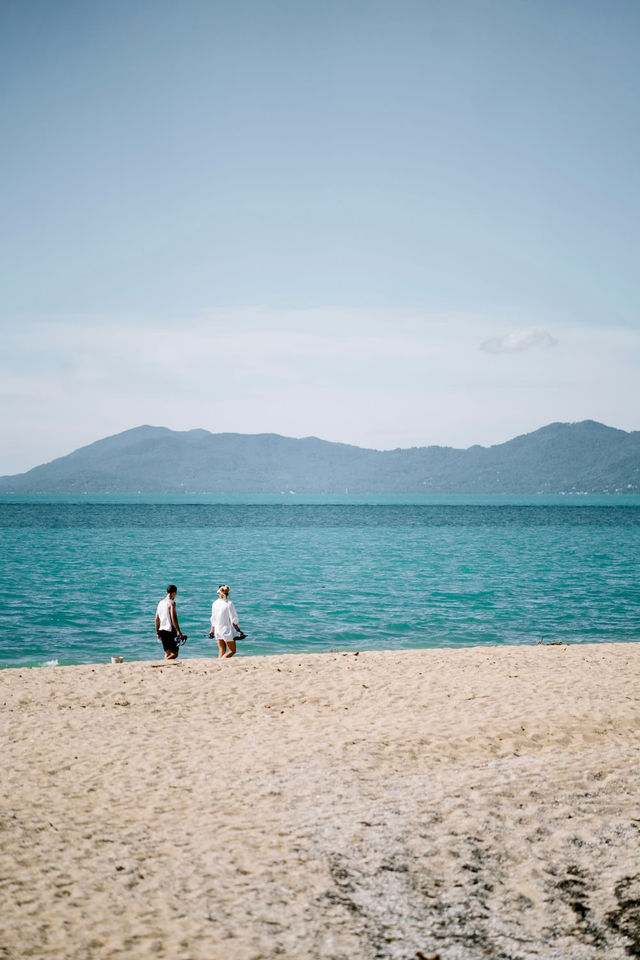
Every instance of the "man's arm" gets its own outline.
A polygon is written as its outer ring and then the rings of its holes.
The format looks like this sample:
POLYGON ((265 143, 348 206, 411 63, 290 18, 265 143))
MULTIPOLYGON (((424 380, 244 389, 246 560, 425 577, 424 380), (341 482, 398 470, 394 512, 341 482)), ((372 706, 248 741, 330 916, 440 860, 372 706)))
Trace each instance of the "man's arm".
POLYGON ((171 619, 176 629, 179 636, 182 637, 183 635, 178 622, 177 611, 175 601, 171 601, 169 605, 171 619))
POLYGON ((155 627, 157 636, 160 637, 160 621, 159 616, 156 612, 155 621, 155 627))

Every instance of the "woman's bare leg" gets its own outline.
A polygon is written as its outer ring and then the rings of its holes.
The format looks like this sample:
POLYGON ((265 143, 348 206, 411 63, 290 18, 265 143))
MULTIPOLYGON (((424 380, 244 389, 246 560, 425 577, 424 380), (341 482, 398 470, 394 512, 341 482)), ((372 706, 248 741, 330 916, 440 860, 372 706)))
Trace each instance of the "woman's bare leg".
POLYGON ((229 658, 233 656, 236 652, 236 641, 227 641, 228 650, 224 655, 225 658, 229 658))
POLYGON ((219 652, 218 657, 223 658, 226 653, 226 644, 224 640, 217 638, 218 648, 219 646, 219 652))

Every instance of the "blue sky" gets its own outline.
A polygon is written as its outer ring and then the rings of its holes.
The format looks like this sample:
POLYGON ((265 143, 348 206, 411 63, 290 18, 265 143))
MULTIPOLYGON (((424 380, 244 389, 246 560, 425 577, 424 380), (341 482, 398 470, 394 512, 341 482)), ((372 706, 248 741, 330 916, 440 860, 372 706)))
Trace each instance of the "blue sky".
POLYGON ((5 0, 0 4, 1 244, 1 473, 17 472, 100 437, 146 422, 184 428, 310 435, 382 448, 440 443, 461 446, 496 443, 554 420, 596 419, 627 429, 638 429, 640 336, 637 270, 640 227, 640 123, 638 111, 638 3, 558 0, 388 0, 119 2, 5 0))

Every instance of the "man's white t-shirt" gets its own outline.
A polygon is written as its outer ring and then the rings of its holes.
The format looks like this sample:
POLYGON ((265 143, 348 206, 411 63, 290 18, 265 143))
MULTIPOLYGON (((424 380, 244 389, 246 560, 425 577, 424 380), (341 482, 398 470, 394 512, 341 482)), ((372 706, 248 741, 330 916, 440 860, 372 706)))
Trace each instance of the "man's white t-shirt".
POLYGON ((170 608, 171 600, 167 597, 166 597, 158 603, 157 610, 157 615, 159 618, 159 630, 171 632, 174 628, 171 618, 170 608))

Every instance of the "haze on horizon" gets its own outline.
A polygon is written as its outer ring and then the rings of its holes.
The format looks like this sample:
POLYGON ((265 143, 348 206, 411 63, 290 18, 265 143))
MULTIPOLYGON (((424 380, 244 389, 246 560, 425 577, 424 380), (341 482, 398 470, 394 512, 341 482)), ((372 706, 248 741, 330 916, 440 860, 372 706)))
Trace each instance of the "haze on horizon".
POLYGON ((530 3, 525 0, 328 0, 324 3, 250 0, 96 2, 27 0, 0 6, 0 119, 3 127, 1 244, 0 475, 20 472, 103 437, 147 422, 181 430, 314 436, 373 448, 500 443, 554 421, 594 420, 627 430, 640 427, 640 335, 637 269, 640 233, 640 120, 637 109, 639 6, 630 0, 530 3))

